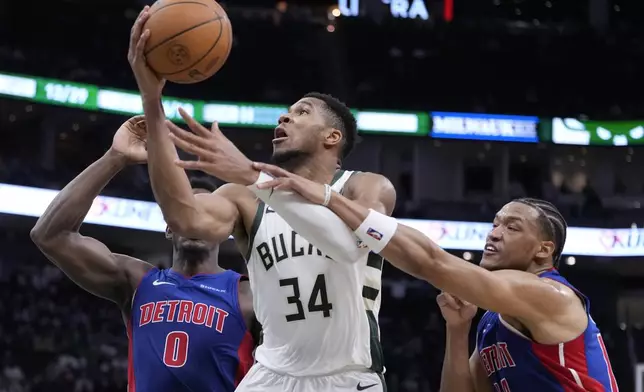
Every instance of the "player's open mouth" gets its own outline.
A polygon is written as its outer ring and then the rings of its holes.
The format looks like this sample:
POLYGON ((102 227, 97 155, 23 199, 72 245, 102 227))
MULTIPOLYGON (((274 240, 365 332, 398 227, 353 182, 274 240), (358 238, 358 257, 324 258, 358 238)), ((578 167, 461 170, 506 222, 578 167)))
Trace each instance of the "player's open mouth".
POLYGON ((273 144, 277 144, 282 142, 288 138, 288 136, 285 130, 282 126, 279 126, 275 128, 274 135, 273 144))
POLYGON ((484 254, 490 255, 493 254, 497 253, 498 251, 497 247, 494 245, 489 243, 485 245, 484 250, 484 254))

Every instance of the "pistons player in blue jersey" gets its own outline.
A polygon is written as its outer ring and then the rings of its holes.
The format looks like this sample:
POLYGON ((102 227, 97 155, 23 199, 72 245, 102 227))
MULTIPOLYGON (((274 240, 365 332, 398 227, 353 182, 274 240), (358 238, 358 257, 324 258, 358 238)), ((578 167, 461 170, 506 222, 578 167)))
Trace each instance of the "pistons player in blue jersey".
POLYGON ((566 240, 566 221, 551 203, 536 199, 519 199, 507 204, 497 213, 486 243, 481 264, 477 266, 446 252, 419 231, 398 223, 395 219, 361 206, 337 193, 328 196, 323 186, 271 165, 255 164, 256 168, 276 178, 262 186, 295 191, 312 202, 325 205, 353 230, 362 243, 397 267, 432 284, 445 292, 437 298, 448 324, 446 350, 441 388, 443 392, 493 391, 498 392, 558 392, 605 391, 616 392, 618 388, 600 331, 590 315, 589 300, 558 273, 557 268, 566 240), (469 359, 468 334, 471 320, 476 310, 474 305, 487 310, 477 329, 477 347, 469 359))
MULTIPOLYGON (((166 236, 172 240, 173 252, 173 264, 171 269, 161 270, 144 261, 125 255, 113 253, 98 240, 80 235, 79 229, 93 202, 112 177, 129 164, 146 162, 144 117, 131 118, 119 128, 109 151, 80 174, 59 193, 38 221, 31 233, 31 237, 44 254, 79 286, 91 293, 114 302, 120 307, 129 339, 128 392, 206 392, 232 392, 251 366, 254 340, 251 330, 256 331, 250 288, 247 278, 235 272, 222 269, 218 264, 218 244, 183 238, 167 232, 166 236)), ((195 193, 211 193, 209 182, 203 179, 200 186, 193 188, 195 193)))

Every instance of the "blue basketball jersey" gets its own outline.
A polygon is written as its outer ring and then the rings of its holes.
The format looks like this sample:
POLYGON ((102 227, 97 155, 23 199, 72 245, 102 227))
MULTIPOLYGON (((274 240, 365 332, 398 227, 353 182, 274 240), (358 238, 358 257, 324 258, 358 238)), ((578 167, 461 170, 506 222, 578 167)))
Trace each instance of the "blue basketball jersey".
POLYGON ((246 326, 238 300, 238 287, 241 275, 229 270, 216 274, 200 274, 189 278, 171 270, 161 270, 154 268, 144 276, 137 289, 132 302, 131 316, 128 324, 129 352, 128 392, 232 392, 252 364, 253 340, 246 326))
POLYGON ((588 326, 580 336, 568 342, 548 345, 535 342, 507 323, 498 313, 487 311, 478 324, 477 333, 477 348, 482 365, 496 392, 552 392, 580 392, 585 391, 600 392, 617 392, 618 388, 600 331, 590 315, 590 301, 555 270, 551 269, 539 276, 554 280, 571 288, 583 300, 588 316, 588 326))

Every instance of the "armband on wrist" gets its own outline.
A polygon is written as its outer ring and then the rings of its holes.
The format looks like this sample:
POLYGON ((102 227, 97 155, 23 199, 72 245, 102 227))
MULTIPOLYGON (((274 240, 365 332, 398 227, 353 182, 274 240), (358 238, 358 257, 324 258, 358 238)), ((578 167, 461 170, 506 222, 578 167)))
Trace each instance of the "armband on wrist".
POLYGON ((367 217, 355 231, 356 236, 372 251, 379 254, 387 245, 396 232, 398 223, 396 219, 380 213, 370 208, 370 211, 367 217))
POLYGON ((330 185, 326 184, 324 184, 324 191, 325 189, 324 199, 322 205, 322 206, 327 207, 330 201, 332 194, 332 189, 330 185))

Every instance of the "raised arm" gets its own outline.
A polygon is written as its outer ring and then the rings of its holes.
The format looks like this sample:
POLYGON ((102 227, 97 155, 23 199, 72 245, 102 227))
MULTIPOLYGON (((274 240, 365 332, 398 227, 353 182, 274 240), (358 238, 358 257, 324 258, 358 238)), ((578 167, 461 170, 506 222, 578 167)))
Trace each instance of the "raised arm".
POLYGON ((132 27, 128 58, 137 81, 143 102, 143 107, 148 129, 147 147, 148 151, 148 166, 151 183, 155 198, 160 206, 168 226, 175 232, 185 237, 202 239, 217 242, 225 241, 231 233, 238 217, 237 207, 226 197, 227 189, 220 189, 212 195, 194 195, 187 175, 184 170, 175 165, 178 155, 176 149, 169 137, 169 130, 161 102, 161 95, 164 81, 158 78, 145 62, 143 51, 146 42, 149 37, 149 31, 143 31, 143 26, 148 17, 148 6, 141 13, 132 27))
MULTIPOLYGON (((216 124, 209 130, 197 123, 184 111, 179 111, 193 132, 187 132, 173 124, 169 125, 171 129, 173 142, 184 151, 199 156, 199 161, 178 161, 179 166, 187 169, 200 170, 229 182, 249 186, 256 196, 274 209, 298 233, 331 258, 341 262, 355 262, 368 252, 366 248, 360 247, 357 238, 347 226, 332 212, 326 208, 316 204, 291 191, 278 189, 273 190, 258 186, 266 182, 270 184, 272 177, 253 167, 253 163, 219 130, 216 124)), ((382 176, 370 173, 358 173, 355 179, 350 179, 348 194, 358 204, 390 214, 395 202, 395 192, 390 182, 382 176)))
POLYGON ((31 231, 31 238, 47 257, 78 285, 87 291, 104 298, 111 300, 124 308, 129 302, 137 284, 143 276, 153 266, 140 260, 127 256, 113 253, 101 242, 93 238, 82 236, 78 231, 94 200, 105 186, 128 162, 145 160, 144 140, 142 118, 133 118, 124 124, 115 137, 114 146, 102 157, 86 169, 57 195, 31 231))

